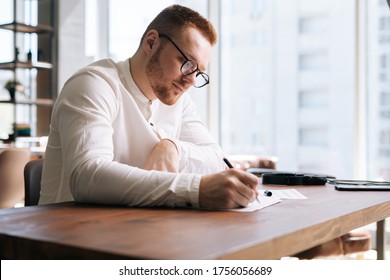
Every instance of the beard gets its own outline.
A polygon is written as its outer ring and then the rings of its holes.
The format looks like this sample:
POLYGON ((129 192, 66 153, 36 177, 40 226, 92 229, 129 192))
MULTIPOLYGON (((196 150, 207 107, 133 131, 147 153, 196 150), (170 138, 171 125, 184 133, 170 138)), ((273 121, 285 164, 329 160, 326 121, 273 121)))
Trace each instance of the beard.
POLYGON ((176 102, 177 98, 175 94, 170 92, 169 88, 161 83, 164 81, 164 72, 161 66, 160 61, 160 56, 162 51, 162 47, 159 47, 155 54, 151 58, 146 67, 146 74, 148 78, 150 85, 156 96, 161 102, 167 105, 171 105, 176 102))

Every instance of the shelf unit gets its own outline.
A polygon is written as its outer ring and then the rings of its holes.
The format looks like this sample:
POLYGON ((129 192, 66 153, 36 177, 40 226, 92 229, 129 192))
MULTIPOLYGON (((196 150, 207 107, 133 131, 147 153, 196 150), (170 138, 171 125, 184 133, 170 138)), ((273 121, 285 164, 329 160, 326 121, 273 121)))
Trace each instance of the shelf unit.
POLYGON ((12 1, 13 11, 13 19, 9 22, 0 24, 0 31, 12 33, 7 38, 12 38, 10 43, 13 47, 13 58, 9 61, 4 61, 0 52, 0 71, 7 71, 12 74, 12 80, 21 82, 25 88, 24 95, 18 93, 14 99, 0 100, 0 106, 9 105, 13 106, 13 123, 9 124, 13 127, 13 133, 8 140, 13 141, 19 136, 43 136, 48 135, 50 122, 51 110, 57 95, 57 35, 56 17, 57 11, 57 0, 8 0, 12 1), (31 130, 31 135, 20 135, 17 128, 20 123, 27 124, 31 130))

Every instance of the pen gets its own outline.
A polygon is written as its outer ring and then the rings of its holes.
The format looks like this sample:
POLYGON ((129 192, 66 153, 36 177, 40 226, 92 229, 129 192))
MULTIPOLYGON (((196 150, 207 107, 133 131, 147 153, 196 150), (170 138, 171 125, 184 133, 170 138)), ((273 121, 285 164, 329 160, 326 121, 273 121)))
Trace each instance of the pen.
POLYGON ((234 168, 234 167, 230 162, 228 159, 224 158, 223 159, 223 160, 229 168, 234 168))
MULTIPOLYGON (((231 164, 231 163, 227 158, 223 158, 223 160, 227 166, 231 169, 235 167, 231 164)), ((260 201, 258 197, 256 197, 256 201, 260 204, 260 201)))

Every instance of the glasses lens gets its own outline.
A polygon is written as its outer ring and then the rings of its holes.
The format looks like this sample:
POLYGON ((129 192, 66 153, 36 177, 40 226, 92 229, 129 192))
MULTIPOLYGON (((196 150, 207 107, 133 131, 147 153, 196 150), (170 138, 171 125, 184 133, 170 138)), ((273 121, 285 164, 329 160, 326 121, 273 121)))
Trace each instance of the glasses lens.
POLYGON ((202 72, 199 72, 196 76, 195 87, 198 88, 202 87, 209 83, 209 77, 206 73, 202 72))
POLYGON ((184 75, 189 75, 195 72, 198 68, 196 62, 189 60, 188 60, 182 65, 181 70, 184 75))
MULTIPOLYGON (((198 71, 198 66, 195 61, 188 60, 182 65, 181 70, 182 74, 185 75, 190 75, 198 71)), ((202 72, 198 72, 196 75, 195 85, 193 85, 197 88, 203 87, 204 86, 209 83, 209 77, 206 73, 202 72)))

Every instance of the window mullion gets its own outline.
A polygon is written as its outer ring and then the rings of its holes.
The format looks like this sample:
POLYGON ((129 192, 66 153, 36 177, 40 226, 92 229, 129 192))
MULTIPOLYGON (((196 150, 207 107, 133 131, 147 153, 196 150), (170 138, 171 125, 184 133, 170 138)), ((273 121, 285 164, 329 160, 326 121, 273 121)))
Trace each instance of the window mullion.
POLYGON ((355 82, 356 87, 355 90, 355 139, 356 143, 354 155, 354 177, 358 179, 367 179, 367 108, 367 93, 366 88, 367 80, 367 67, 368 67, 366 59, 367 55, 367 20, 366 16, 367 10, 367 0, 356 0, 355 3, 356 7, 355 11, 355 55, 356 53, 355 82))
MULTIPOLYGON (((208 85, 207 104, 208 107, 207 112, 207 119, 208 127, 215 140, 220 143, 221 125, 221 110, 220 106, 221 102, 221 86, 220 88, 221 80, 221 67, 220 63, 221 51, 221 39, 219 38, 216 44, 213 49, 212 58, 209 65, 209 71, 211 79, 211 83, 208 85)), ((217 34, 221 34, 220 14, 220 10, 221 0, 208 0, 208 15, 209 19, 213 24, 217 32, 217 34)))

